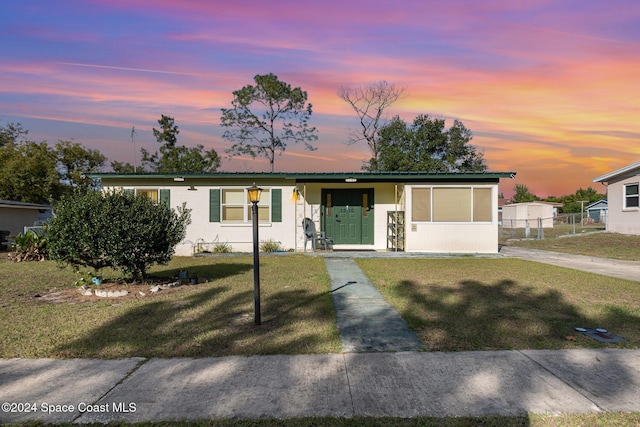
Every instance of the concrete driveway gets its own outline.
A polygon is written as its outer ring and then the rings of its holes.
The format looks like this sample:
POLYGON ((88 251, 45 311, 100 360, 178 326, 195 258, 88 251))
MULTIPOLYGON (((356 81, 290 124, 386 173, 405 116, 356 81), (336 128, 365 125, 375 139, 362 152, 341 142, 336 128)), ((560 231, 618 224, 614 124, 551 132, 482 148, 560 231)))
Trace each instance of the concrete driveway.
POLYGON ((539 250, 513 246, 502 246, 499 253, 504 256, 538 262, 575 269, 607 276, 636 281, 640 281, 640 262, 619 260, 586 256, 539 250))

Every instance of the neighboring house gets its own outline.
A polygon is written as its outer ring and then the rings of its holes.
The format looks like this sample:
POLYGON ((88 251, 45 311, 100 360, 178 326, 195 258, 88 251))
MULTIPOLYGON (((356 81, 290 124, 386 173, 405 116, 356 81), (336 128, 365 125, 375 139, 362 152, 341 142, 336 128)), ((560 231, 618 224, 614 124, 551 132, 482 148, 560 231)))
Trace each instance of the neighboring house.
POLYGON ((633 234, 640 235, 640 161, 594 179, 593 182, 599 182, 607 186, 608 217, 607 220, 607 231, 625 234, 633 234))
POLYGON ((499 198, 498 201, 498 215, 499 225, 502 226, 502 211, 503 207, 507 204, 508 200, 503 198, 499 198))
POLYGON ((537 201, 531 202, 515 203, 502 206, 502 226, 505 228, 526 228, 527 224, 531 228, 539 228, 539 219, 543 228, 553 228, 553 221, 557 213, 557 208, 563 205, 558 203, 542 202, 537 201))
POLYGON ((8 230, 10 236, 15 236, 24 232, 25 227, 31 227, 38 226, 45 222, 52 216, 51 211, 51 206, 43 204, 36 204, 20 202, 16 201, 0 200, 0 230, 8 230))
POLYGON ((608 203, 607 199, 602 199, 585 206, 585 210, 587 213, 588 218, 592 219, 594 222, 606 224, 607 223, 607 219, 608 203))
POLYGON ((103 190, 118 189, 135 192, 174 207, 185 205, 193 211, 185 240, 176 248, 176 255, 187 255, 212 248, 215 243, 228 243, 236 251, 252 251, 251 207, 246 189, 254 183, 264 190, 259 205, 259 236, 261 241, 272 239, 281 243, 284 248, 299 251, 304 249, 303 219, 309 218, 317 230, 333 241, 334 250, 402 250, 410 252, 477 253, 496 253, 498 249, 498 186, 500 178, 515 177, 513 172, 457 173, 393 173, 360 172, 356 173, 239 173, 187 174, 96 174, 91 177, 100 178, 103 190))

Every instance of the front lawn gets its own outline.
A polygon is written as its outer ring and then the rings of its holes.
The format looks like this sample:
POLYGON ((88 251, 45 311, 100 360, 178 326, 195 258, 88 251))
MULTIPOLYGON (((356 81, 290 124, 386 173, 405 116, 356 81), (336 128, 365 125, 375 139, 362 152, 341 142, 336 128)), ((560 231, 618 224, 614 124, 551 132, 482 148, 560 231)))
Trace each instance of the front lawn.
MULTIPOLYGON (((73 284, 79 276, 70 269, 60 269, 53 262, 14 263, 0 261, 0 358, 23 357, 79 358, 160 357, 192 357, 270 354, 332 353, 341 351, 324 258, 288 255, 261 257, 262 326, 253 324, 253 280, 252 257, 243 255, 202 258, 175 258, 169 265, 155 267, 151 273, 156 276, 174 277, 181 268, 197 274, 204 283, 151 294, 138 295, 139 288, 129 285, 134 292, 126 298, 79 297, 73 284)), ((360 266, 432 351, 588 348, 603 347, 636 348, 640 340, 640 283, 515 259, 460 258, 446 259, 404 258, 357 259, 360 266), (604 328, 629 340, 619 344, 602 344, 575 332, 574 327, 604 328)), ((118 278, 115 272, 107 271, 102 274, 107 278, 118 278)))
MULTIPOLYGON (((322 353, 340 352, 341 348, 333 308, 328 275, 322 259, 293 254, 292 256, 261 256, 261 282, 262 326, 254 326, 253 266, 251 256, 231 256, 200 258, 175 258, 169 265, 152 268, 151 275, 173 277, 182 268, 206 281, 194 286, 185 285, 175 290, 150 293, 131 295, 123 299, 91 297, 77 298, 73 284, 80 276, 70 268, 60 269, 52 262, 10 263, 0 260, 0 358, 24 357, 77 358, 164 357, 194 357, 238 355, 322 353)), ((115 272, 105 271, 106 279, 119 276, 115 272)))
POLYGON ((544 264, 514 259, 455 258, 451 259, 378 259, 357 259, 358 264, 390 303, 395 307, 431 351, 594 348, 601 347, 638 348, 640 341, 640 283, 602 276, 544 264), (628 339, 628 343, 604 344, 586 337, 575 331, 575 327, 602 328, 628 339))

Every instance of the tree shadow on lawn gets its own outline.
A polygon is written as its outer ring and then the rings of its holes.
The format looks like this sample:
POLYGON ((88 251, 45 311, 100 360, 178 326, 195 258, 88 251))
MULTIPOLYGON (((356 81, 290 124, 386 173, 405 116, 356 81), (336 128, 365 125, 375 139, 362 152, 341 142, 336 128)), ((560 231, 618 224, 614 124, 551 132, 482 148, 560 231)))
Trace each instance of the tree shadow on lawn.
POLYGON ((614 347, 636 346, 637 332, 640 328, 640 318, 618 307, 601 307, 597 315, 585 315, 582 310, 567 302, 561 292, 551 289, 543 292, 532 287, 524 287, 511 280, 501 280, 491 285, 473 280, 464 280, 453 286, 431 284, 424 285, 408 280, 402 280, 394 291, 403 302, 402 315, 430 350, 443 351, 532 349, 596 348, 613 346, 586 337, 575 331, 575 327, 603 327, 630 340, 626 343, 614 344, 614 347))
MULTIPOLYGON (((244 278, 232 286, 213 283, 201 284, 206 290, 171 294, 161 300, 142 301, 106 323, 91 330, 83 336, 71 342, 59 345, 55 352, 59 357, 106 358, 135 357, 195 357, 266 354, 315 353, 339 351, 339 342, 330 295, 323 292, 313 293, 303 289, 296 289, 273 292, 264 291, 261 299, 262 325, 254 325, 253 285, 244 278)), ((251 264, 229 264, 223 270, 219 264, 212 266, 197 266, 188 268, 189 272, 212 280, 243 273, 252 268, 251 264)), ((155 273, 159 275, 173 275, 179 268, 155 273)))
POLYGON ((195 275, 203 280, 210 281, 237 275, 253 270, 253 264, 249 263, 204 263, 202 264, 190 264, 183 267, 175 267, 168 269, 154 271, 151 275, 153 277, 166 277, 170 278, 177 277, 180 271, 185 270, 189 276, 195 275))
MULTIPOLYGON (((628 359, 626 354, 615 349, 638 347, 640 319, 634 312, 612 305, 571 303, 560 290, 522 285, 513 280, 504 279, 489 284, 474 280, 462 280, 451 285, 425 284, 409 280, 400 281, 391 291, 400 302, 402 315, 430 350, 447 352, 474 351, 483 350, 482 363, 486 364, 486 372, 470 371, 481 378, 483 373, 490 377, 507 371, 505 378, 515 378, 519 385, 509 386, 497 382, 495 393, 484 391, 476 396, 479 403, 493 399, 511 400, 512 409, 527 411, 545 399, 537 392, 542 382, 559 380, 607 411, 629 411, 637 407, 637 373, 634 367, 635 355, 628 359), (575 327, 601 327, 627 338, 630 342, 613 344, 598 342, 575 331, 575 327), (510 352, 498 352, 489 350, 530 350, 522 353, 527 361, 500 365, 506 360, 525 360, 510 352), (549 352, 549 350, 575 349, 575 351, 549 352), (531 362, 545 369, 532 369, 531 362), (542 380, 549 372, 554 378, 542 380), (593 349, 602 349, 593 354, 593 349)), ((448 353, 451 360, 467 357, 465 353, 448 353)), ((568 391, 558 384, 559 399, 568 391)), ((468 379, 462 374, 461 383, 468 379)))

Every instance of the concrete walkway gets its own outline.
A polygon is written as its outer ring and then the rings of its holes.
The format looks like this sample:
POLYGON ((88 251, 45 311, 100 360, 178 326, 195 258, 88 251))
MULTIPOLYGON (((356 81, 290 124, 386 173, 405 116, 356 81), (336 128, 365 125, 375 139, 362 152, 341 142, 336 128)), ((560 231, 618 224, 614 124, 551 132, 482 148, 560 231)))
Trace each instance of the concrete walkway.
POLYGON ((402 351, 414 351, 422 349, 423 345, 414 332, 410 331, 405 321, 393 307, 388 304, 357 265, 353 259, 347 258, 332 258, 326 257, 325 262, 331 281, 331 287, 338 328, 340 332, 343 352, 402 351))
POLYGON ((640 281, 640 262, 619 260, 577 255, 525 248, 513 246, 501 246, 500 252, 503 256, 517 258, 585 271, 613 277, 636 281, 640 281))
POLYGON ((532 351, 501 351, 442 353, 415 352, 229 357, 194 359, 53 360, 43 359, 20 359, 0 360, 0 423, 34 420, 46 422, 130 422, 197 419, 328 416, 341 417, 367 416, 380 417, 519 415, 529 413, 582 413, 606 411, 640 411, 640 350, 600 349, 594 350, 532 351))

